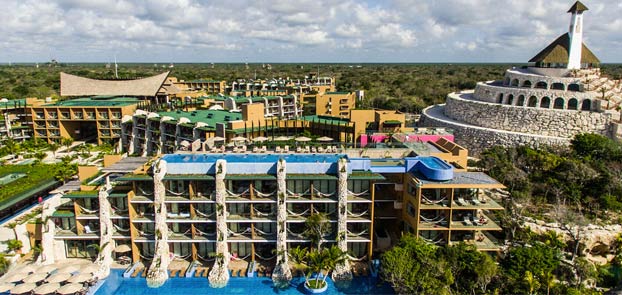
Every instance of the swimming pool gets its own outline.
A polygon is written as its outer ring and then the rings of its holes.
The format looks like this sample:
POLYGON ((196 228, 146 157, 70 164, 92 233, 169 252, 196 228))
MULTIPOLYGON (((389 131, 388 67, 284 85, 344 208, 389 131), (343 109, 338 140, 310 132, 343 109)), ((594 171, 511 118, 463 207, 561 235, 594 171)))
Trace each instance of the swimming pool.
MULTIPOLYGON (((169 278, 165 284, 161 287, 156 289, 148 288, 144 278, 122 278, 123 270, 116 269, 111 271, 110 275, 94 295, 151 295, 155 294, 162 295, 199 294, 235 294, 272 295, 276 294, 291 295, 296 295, 305 294, 302 283, 304 282, 304 278, 293 278, 290 288, 283 290, 274 289, 271 279, 266 277, 250 278, 242 278, 232 277, 229 281, 227 287, 220 289, 210 288, 207 278, 169 278)), ((360 294, 395 294, 391 287, 385 284, 377 285, 375 279, 368 277, 355 277, 347 288, 337 288, 330 279, 328 281, 329 287, 325 295, 360 294)))

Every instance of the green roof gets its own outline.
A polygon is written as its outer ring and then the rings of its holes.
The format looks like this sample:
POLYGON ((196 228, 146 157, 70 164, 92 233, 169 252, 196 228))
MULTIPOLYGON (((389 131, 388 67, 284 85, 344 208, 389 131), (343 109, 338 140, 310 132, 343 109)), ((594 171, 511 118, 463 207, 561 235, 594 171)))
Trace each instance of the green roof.
POLYGON ((226 180, 275 180, 276 176, 268 174, 227 174, 225 177, 226 180))
POLYGON ((138 99, 133 97, 115 97, 99 96, 97 97, 89 97, 66 100, 56 102, 54 103, 44 105, 47 106, 56 106, 79 107, 113 107, 115 106, 120 107, 132 105, 140 103, 138 99))
POLYGON ((152 181, 153 179, 153 177, 149 175, 143 174, 129 174, 115 179, 115 181, 152 181))
POLYGON ((348 179, 355 180, 386 180, 384 179, 386 178, 379 174, 365 171, 353 171, 349 176, 348 174, 348 179))
POLYGON ((350 120, 345 118, 327 116, 317 115, 310 115, 308 116, 304 116, 300 118, 304 121, 312 121, 325 123, 338 124, 343 124, 350 123, 350 120))
POLYGON ((52 215, 52 217, 71 217, 75 216, 74 212, 73 212, 66 210, 56 210, 52 215))
POLYGON ((85 198, 98 198, 98 191, 94 191, 96 190, 92 191, 82 191, 69 193, 65 195, 64 194, 64 198, 76 199, 85 198))
POLYGON ((589 10, 584 4, 579 1, 578 1, 566 12, 571 13, 576 12, 580 12, 584 11, 589 10))
POLYGON ((25 176, 15 179, 0 186, 0 211, 38 193, 51 189, 59 183, 55 178, 58 169, 60 168, 61 164, 37 164, 35 165, 8 165, 0 166, 0 175, 3 176, 13 174, 25 174, 25 176))
POLYGON ((219 83, 224 81, 215 80, 205 79, 204 79, 194 79, 196 80, 185 81, 180 83, 219 83))
MULTIPOLYGON (((248 103, 249 99, 252 102, 264 102, 264 98, 265 99, 269 101, 273 100, 277 100, 280 96, 253 96, 249 97, 241 96, 237 96, 235 97, 231 96, 237 104, 241 104, 248 103)), ((214 99, 218 101, 223 101, 230 97, 226 96, 208 96, 208 98, 210 98, 214 99)), ((290 95, 281 96, 281 97, 286 98, 291 98, 294 96, 290 95)))
POLYGON ((24 99, 16 99, 12 100, 8 100, 7 102, 0 102, 0 109, 12 109, 16 107, 18 108, 23 107, 26 105, 26 100, 24 99))
POLYGON ((163 180, 213 180, 215 176, 203 174, 168 174, 164 176, 163 180))
POLYGON ((208 124, 208 126, 213 127, 218 123, 225 123, 228 121, 233 121, 242 120, 242 114, 237 112, 231 112, 223 110, 198 110, 189 112, 181 111, 159 112, 160 117, 166 116, 171 117, 178 122, 180 118, 184 117, 190 120, 192 124, 199 122, 208 124), (225 119, 228 117, 228 120, 225 119))
POLYGON ((337 176, 333 175, 321 174, 287 174, 285 179, 292 180, 337 180, 337 176))
MULTIPOLYGON (((528 62, 543 63, 568 64, 570 39, 568 33, 564 33, 530 60, 528 62)), ((593 52, 589 50, 584 43, 582 49, 581 64, 600 64, 600 60, 595 56, 593 52)))

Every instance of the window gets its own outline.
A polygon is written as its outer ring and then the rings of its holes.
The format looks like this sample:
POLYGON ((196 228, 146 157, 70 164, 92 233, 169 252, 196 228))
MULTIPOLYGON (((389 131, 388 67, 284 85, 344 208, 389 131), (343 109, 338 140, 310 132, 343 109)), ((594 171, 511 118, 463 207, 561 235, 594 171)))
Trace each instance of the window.
POLYGON ((529 99, 528 103, 528 107, 536 107, 538 103, 538 99, 534 96, 531 96, 529 99))
POLYGON ((554 108, 557 109, 564 109, 565 102, 563 98, 559 97, 555 99, 554 104, 554 108))
POLYGON ((571 98, 568 102, 568 109, 571 110, 578 110, 578 103, 577 99, 573 98, 571 98))
POLYGON ((522 95, 521 94, 518 98, 517 104, 515 105, 520 106, 524 106, 525 102, 525 97, 522 95))
POLYGON ((546 82, 540 81, 536 83, 535 88, 542 89, 547 89, 548 85, 546 82))
POLYGON ((541 100, 540 107, 543 108, 550 108, 550 105, 551 101, 549 97, 543 97, 541 100))
POLYGON ((416 211, 415 209, 409 201, 407 204, 407 211, 408 215, 414 218, 416 217, 416 211))

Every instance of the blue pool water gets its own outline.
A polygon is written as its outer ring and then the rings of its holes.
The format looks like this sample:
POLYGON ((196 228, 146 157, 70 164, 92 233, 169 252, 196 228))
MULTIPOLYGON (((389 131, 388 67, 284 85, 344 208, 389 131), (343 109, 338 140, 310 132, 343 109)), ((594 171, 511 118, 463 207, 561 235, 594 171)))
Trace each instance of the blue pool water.
POLYGON ((435 157, 422 157, 418 159, 424 163, 430 168, 435 169, 450 169, 452 168, 448 164, 441 160, 435 157))
POLYGON ((170 154, 162 157, 162 159, 169 163, 212 163, 219 159, 223 159, 229 162, 240 162, 244 163, 251 162, 260 162, 276 163, 281 158, 282 158, 289 163, 325 162, 335 162, 345 155, 329 154, 316 154, 312 155, 296 154, 287 154, 283 155, 269 154, 247 154, 196 154, 189 155, 181 154, 170 154))
MULTIPOLYGON (((211 294, 242 294, 265 295, 283 294, 284 295, 296 295, 305 294, 303 286, 304 278, 293 278, 290 288, 283 290, 275 289, 270 278, 231 278, 227 286, 219 289, 210 288, 207 278, 170 278, 162 287, 153 289, 147 287, 145 278, 122 278, 123 270, 112 270, 110 275, 105 282, 94 295, 152 295, 211 294)), ((391 287, 385 284, 377 285, 375 279, 367 277, 355 277, 348 287, 344 288, 337 288, 328 278, 329 289, 323 294, 330 295, 355 294, 395 294, 391 287)))

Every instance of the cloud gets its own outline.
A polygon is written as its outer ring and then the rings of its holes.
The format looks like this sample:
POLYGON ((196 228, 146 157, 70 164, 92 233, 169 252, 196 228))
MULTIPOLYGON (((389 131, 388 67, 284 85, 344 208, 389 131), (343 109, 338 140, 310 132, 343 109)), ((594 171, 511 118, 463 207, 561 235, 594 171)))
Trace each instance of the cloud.
MULTIPOLYGON (((214 61, 240 61, 241 56, 250 61, 413 61, 512 61, 523 62, 567 30, 569 15, 565 13, 571 3, 565 0, 467 0, 421 1, 399 0, 376 1, 338 0, 211 0, 3 0, 4 15, 0 33, 0 61, 42 61, 54 58, 65 61, 108 61, 114 53, 126 61, 206 61, 205 58, 214 57, 214 61)), ((604 62, 621 62, 622 58, 617 53, 621 38, 622 22, 616 17, 622 13, 622 4, 616 1, 583 1, 590 9, 585 15, 585 41, 604 62)))

